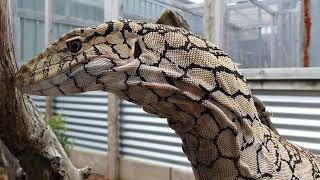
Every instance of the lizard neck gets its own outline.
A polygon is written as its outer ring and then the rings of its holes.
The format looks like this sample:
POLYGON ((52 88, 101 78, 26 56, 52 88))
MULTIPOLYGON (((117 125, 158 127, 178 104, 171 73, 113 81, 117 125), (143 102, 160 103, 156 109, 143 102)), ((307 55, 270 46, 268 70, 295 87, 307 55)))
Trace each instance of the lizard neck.
POLYGON ((199 89, 192 85, 180 87, 177 83, 173 84, 155 83, 134 83, 133 81, 126 83, 127 87, 120 92, 129 101, 142 105, 145 111, 168 119, 168 124, 182 140, 182 148, 191 163, 196 180, 219 179, 288 179, 288 176, 297 177, 301 177, 301 179, 314 179, 319 178, 319 165, 320 159, 316 156, 305 150, 286 141, 262 124, 258 117, 252 98, 248 98, 236 97, 238 101, 231 105, 237 108, 231 108, 229 103, 233 103, 233 99, 229 99, 224 102, 223 96, 216 100, 219 95, 211 96, 202 94, 199 89), (200 96, 208 98, 201 98, 196 94, 201 94, 200 96))
POLYGON ((182 148, 191 163, 197 180, 217 178, 218 179, 234 179, 237 177, 252 177, 248 165, 241 162, 240 157, 243 149, 247 148, 255 143, 253 140, 255 135, 252 130, 250 122, 253 123, 246 117, 241 117, 227 108, 217 103, 213 100, 206 100, 198 101, 194 100, 173 87, 169 92, 168 87, 162 89, 156 86, 145 86, 140 84, 129 86, 127 93, 130 101, 142 105, 145 111, 168 119, 168 124, 182 140, 183 143, 182 148))
POLYGON ((182 140, 183 143, 182 148, 191 163, 195 176, 197 180, 218 179, 263 179, 267 178, 280 179, 286 179, 287 175, 280 172, 291 172, 292 177, 297 176, 305 177, 301 179, 312 179, 311 176, 316 177, 318 173, 298 174, 306 169, 311 170, 318 158, 306 151, 304 151, 294 146, 282 139, 260 122, 249 87, 244 82, 232 84, 232 81, 224 81, 221 76, 216 76, 216 85, 212 90, 201 87, 197 82, 192 79, 181 79, 171 76, 167 76, 171 73, 163 70, 165 74, 157 68, 144 69, 142 64, 138 75, 134 71, 125 72, 121 76, 117 73, 114 77, 110 75, 107 76, 109 84, 114 79, 111 87, 116 87, 113 92, 125 99, 137 104, 142 105, 145 111, 168 119, 168 124, 182 140), (234 86, 243 88, 241 91, 234 91, 234 86), (293 162, 297 162, 300 166, 296 166, 293 162), (144 74, 143 79, 139 74, 144 74))
POLYGON ((244 161, 240 160, 253 154, 243 154, 243 150, 252 146, 260 146, 254 140, 256 135, 249 124, 244 125, 246 120, 242 117, 238 117, 226 108, 209 101, 205 102, 206 105, 197 103, 193 101, 181 100, 177 97, 176 100, 171 102, 178 107, 176 112, 172 112, 177 115, 168 118, 168 123, 171 128, 175 130, 176 134, 183 140, 182 149, 187 156, 192 166, 196 180, 213 179, 222 179, 253 178, 255 173, 249 171, 252 167, 244 161), (179 107, 185 107, 187 103, 191 108, 187 110, 179 107))

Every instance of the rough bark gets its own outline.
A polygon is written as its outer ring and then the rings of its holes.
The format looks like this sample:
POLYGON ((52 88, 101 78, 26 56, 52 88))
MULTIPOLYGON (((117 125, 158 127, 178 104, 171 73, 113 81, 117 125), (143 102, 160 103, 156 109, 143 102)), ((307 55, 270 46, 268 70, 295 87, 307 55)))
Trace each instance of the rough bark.
POLYGON ((13 51, 12 39, 8 9, 8 4, 7 0, 1 0, 0 3, 0 94, 0 137, 13 155, 14 155, 18 158, 23 169, 26 173, 29 179, 39 179, 43 180, 48 179, 69 179, 76 180, 86 178, 89 173, 89 169, 77 169, 73 166, 52 130, 48 128, 44 121, 40 116, 36 108, 28 95, 23 94, 14 87, 14 75, 17 70, 17 66, 13 51))
POLYGON ((12 155, 0 139, 0 178, 1 180, 5 179, 9 179, 22 180, 26 179, 26 176, 20 165, 18 160, 12 155))

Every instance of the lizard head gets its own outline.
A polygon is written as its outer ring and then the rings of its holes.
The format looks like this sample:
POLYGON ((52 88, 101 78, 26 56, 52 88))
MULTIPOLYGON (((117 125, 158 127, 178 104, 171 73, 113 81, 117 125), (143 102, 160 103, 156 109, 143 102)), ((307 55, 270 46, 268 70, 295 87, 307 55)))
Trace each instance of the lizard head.
POLYGON ((117 76, 117 68, 130 64, 142 51, 139 45, 138 33, 142 28, 142 26, 132 21, 122 20, 117 20, 104 23, 92 28, 77 28, 67 33, 57 40, 52 43, 49 47, 22 66, 16 74, 16 85, 23 91, 30 94, 43 95, 56 95, 71 94, 94 90, 99 90, 116 86, 111 82, 103 83, 102 79, 105 74, 111 73, 113 77, 117 76))
MULTIPOLYGON (((196 101, 200 101, 214 97, 221 99, 221 103, 231 107, 239 107, 228 105, 239 95, 246 94, 245 99, 251 99, 250 91, 243 76, 239 72, 232 60, 221 50, 212 43, 201 38, 185 29, 175 27, 162 24, 155 24, 147 22, 123 20, 117 20, 104 23, 92 28, 76 29, 65 34, 46 49, 21 68, 16 75, 16 84, 24 92, 37 95, 57 95, 74 94, 88 91, 101 90, 114 93, 122 98, 144 106, 158 103, 158 99, 169 97, 173 94, 180 94, 196 101)), ((232 111, 239 112, 238 108, 232 111)))

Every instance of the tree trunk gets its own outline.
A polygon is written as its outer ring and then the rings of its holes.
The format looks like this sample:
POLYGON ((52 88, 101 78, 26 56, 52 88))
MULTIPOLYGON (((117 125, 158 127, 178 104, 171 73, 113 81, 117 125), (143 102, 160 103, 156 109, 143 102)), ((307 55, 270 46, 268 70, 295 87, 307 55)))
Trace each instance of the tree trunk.
POLYGON ((20 165, 18 160, 12 155, 0 139, 0 180, 7 179, 11 180, 12 179, 18 180, 22 180, 26 179, 25 173, 23 171, 20 165))
POLYGON ((0 137, 9 150, 13 154, 18 158, 23 169, 26 173, 29 179, 38 179, 42 180, 51 179, 69 179, 73 180, 84 179, 89 175, 89 168, 81 169, 76 169, 70 161, 55 135, 40 116, 36 108, 28 95, 23 94, 14 87, 14 75, 17 70, 17 65, 14 55, 8 8, 8 0, 1 0, 0 3, 0 94, 0 137))

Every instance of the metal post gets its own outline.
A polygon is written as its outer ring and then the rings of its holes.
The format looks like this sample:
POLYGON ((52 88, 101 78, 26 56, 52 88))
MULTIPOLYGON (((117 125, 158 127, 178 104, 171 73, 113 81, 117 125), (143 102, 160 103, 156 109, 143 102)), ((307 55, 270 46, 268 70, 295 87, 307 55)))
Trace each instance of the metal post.
POLYGON ((276 55, 278 54, 278 50, 277 45, 278 45, 277 40, 278 35, 276 29, 277 24, 278 20, 278 16, 271 16, 271 43, 270 52, 271 50, 270 54, 271 58, 270 56, 270 63, 269 68, 277 67, 277 63, 275 62, 277 62, 276 55))
POLYGON ((225 47, 224 46, 224 9, 225 9, 223 0, 204 0, 204 14, 203 18, 204 26, 204 34, 207 39, 213 42, 221 48, 225 47))
POLYGON ((52 0, 45 0, 45 20, 44 18, 45 22, 45 33, 44 40, 45 38, 44 43, 45 47, 46 47, 50 44, 52 37, 52 0))
POLYGON ((21 37, 20 33, 21 29, 20 17, 18 15, 18 11, 17 13, 18 8, 18 4, 17 0, 12 0, 8 2, 9 4, 10 9, 10 14, 12 21, 11 20, 12 31, 14 35, 13 37, 14 41, 15 52, 15 57, 18 64, 18 65, 22 64, 21 55, 21 42, 20 44, 21 37))
MULTIPOLYGON (((258 60, 256 64, 255 63, 255 68, 266 68, 265 65, 265 63, 263 59, 263 46, 264 42, 263 44, 262 33, 262 28, 260 25, 258 28, 257 26, 258 40, 258 60)), ((261 12, 261 8, 259 8, 257 9, 258 13, 257 11, 258 15, 258 19, 260 23, 261 22, 262 16, 261 12)))
MULTIPOLYGON (((119 135, 119 131, 120 127, 118 118, 119 114, 119 98, 113 94, 112 93, 108 93, 108 139, 107 170, 107 174, 109 179, 112 180, 119 180, 120 178, 120 173, 119 150, 119 141, 120 143, 119 135)), ((122 8, 123 10, 122 1, 120 0, 105 0, 104 3, 104 17, 105 21, 111 20, 114 19, 118 19, 122 17, 122 8)))
POLYGON ((312 22, 311 21, 310 4, 310 0, 303 0, 303 5, 304 23, 305 37, 304 52, 303 67, 309 67, 310 64, 309 59, 309 53, 311 38, 311 26, 312 22))
MULTIPOLYGON (((52 40, 52 0, 45 0, 45 20, 45 26, 44 43, 45 47, 48 47, 52 40)), ((55 98, 51 96, 47 96, 46 99, 46 112, 49 120, 52 117, 53 113, 53 98, 55 98)))
POLYGON ((65 16, 68 16, 66 17, 70 16, 71 0, 65 0, 65 16))

